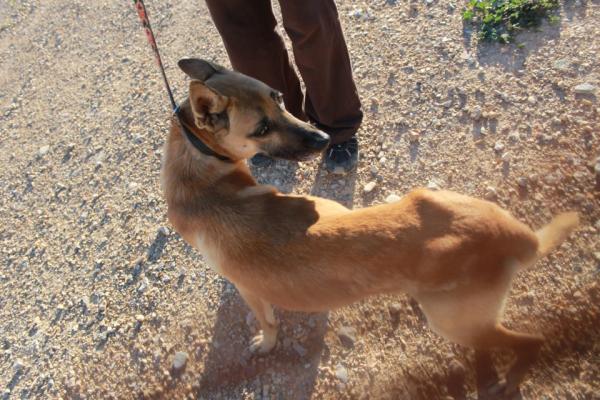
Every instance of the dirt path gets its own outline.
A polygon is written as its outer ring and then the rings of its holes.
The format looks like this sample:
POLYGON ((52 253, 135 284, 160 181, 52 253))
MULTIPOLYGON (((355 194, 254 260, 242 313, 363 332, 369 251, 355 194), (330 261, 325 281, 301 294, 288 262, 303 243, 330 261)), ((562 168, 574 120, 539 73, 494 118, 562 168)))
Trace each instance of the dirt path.
MULTIPOLYGON (((473 392, 472 353, 431 333, 417 307, 406 297, 378 297, 322 316, 278 312, 282 329, 276 351, 263 358, 249 358, 245 349, 256 326, 235 289, 219 277, 168 226, 158 178, 161 149, 168 127, 168 101, 130 2, 38 1, 0 2, 0 399, 56 398, 89 399, 107 398, 298 399, 458 399, 473 392), (175 377, 171 369, 177 352, 186 352, 185 370, 175 377)), ((507 325, 544 333, 548 340, 541 359, 522 388, 524 399, 600 399, 600 287, 598 283, 600 256, 600 168, 598 164, 600 125, 600 9, 598 1, 567 1, 561 10, 560 23, 518 36, 521 46, 481 45, 461 21, 461 4, 446 0, 432 2, 380 0, 364 2, 337 1, 366 115, 361 134, 362 159, 357 172, 349 176, 328 176, 316 162, 301 165, 279 161, 273 169, 256 171, 259 179, 291 192, 319 194, 358 208, 382 202, 391 194, 401 195, 416 186, 442 187, 495 200, 531 226, 539 226, 560 210, 580 209, 584 225, 569 242, 534 269, 518 277, 506 308, 507 325), (586 82, 597 88, 593 94, 575 94, 575 87, 586 82), (376 185, 368 194, 362 188, 371 181, 376 185)), ((151 17, 178 98, 185 94, 185 78, 174 66, 178 58, 191 54, 229 65, 221 43, 202 1, 147 1, 151 17)), ((499 365, 506 365, 507 357, 499 356, 499 365)))

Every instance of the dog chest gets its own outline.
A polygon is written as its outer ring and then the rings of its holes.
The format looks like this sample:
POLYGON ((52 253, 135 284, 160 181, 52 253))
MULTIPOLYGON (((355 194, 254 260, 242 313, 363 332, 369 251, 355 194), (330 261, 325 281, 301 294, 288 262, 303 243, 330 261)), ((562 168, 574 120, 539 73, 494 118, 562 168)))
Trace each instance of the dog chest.
POLYGON ((206 263, 217 273, 222 274, 222 271, 220 266, 222 259, 219 249, 215 242, 203 233, 197 233, 195 243, 192 244, 200 253, 203 257, 206 263))

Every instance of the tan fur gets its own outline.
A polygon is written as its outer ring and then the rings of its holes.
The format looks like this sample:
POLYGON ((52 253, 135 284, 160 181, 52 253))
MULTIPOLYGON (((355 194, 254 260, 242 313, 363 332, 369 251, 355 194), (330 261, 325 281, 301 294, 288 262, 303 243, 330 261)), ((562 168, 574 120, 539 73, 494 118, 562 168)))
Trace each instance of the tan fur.
MULTIPOLYGON (((202 251, 218 272, 233 283, 256 315, 263 331, 252 341, 251 348, 263 352, 269 351, 275 344, 277 330, 270 305, 298 311, 323 311, 343 306, 374 294, 406 292, 420 303, 432 329, 448 339, 484 352, 495 346, 513 349, 517 354, 517 361, 508 376, 509 389, 514 390, 539 351, 542 338, 510 331, 500 325, 502 307, 513 276, 520 268, 560 244, 577 224, 574 215, 560 217, 537 234, 493 203, 447 191, 413 190, 398 202, 351 211, 337 202, 316 197, 283 195, 271 187, 257 184, 243 161, 226 163, 198 153, 182 136, 177 124, 173 124, 166 148, 162 176, 170 221, 187 242, 202 251)), ((239 143, 250 139, 233 129, 215 134, 231 137, 214 143, 229 154, 238 154, 239 143)), ((244 113, 253 97, 247 94, 228 100, 238 108, 228 114, 236 118, 252 119, 252 112, 244 113)), ((478 360, 486 360, 485 354, 478 353, 478 360)))

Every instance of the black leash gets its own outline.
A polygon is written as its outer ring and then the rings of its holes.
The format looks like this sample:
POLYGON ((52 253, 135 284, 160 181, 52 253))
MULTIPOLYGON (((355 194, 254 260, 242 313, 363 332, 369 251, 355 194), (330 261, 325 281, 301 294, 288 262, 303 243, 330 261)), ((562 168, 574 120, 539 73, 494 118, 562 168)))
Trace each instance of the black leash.
POLYGON ((176 116, 182 130, 189 141, 195 148, 204 154, 215 157, 223 161, 232 162, 231 159, 223 155, 217 153, 205 144, 202 140, 188 130, 181 116, 181 110, 174 99, 165 71, 147 13, 143 0, 133 0, 137 12, 145 32, 148 41, 155 55, 157 63, 160 69, 161 73, 171 104, 174 115, 176 116))

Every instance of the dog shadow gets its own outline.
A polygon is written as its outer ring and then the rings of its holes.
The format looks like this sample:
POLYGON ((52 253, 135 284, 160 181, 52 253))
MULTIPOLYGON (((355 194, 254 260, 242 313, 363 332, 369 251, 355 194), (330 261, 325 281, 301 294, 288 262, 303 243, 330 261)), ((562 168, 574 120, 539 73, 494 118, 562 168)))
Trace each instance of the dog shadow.
POLYGON ((287 194, 292 192, 297 182, 296 172, 298 168, 298 163, 293 161, 281 160, 274 160, 272 165, 265 167, 257 167, 250 164, 250 169, 253 176, 255 177, 259 184, 267 184, 275 186, 280 191, 287 194))
POLYGON ((310 192, 311 195, 326 198, 337 201, 349 209, 353 209, 354 199, 354 195, 357 177, 357 168, 344 175, 339 175, 327 173, 324 169, 322 162, 318 168, 315 180, 310 192))
POLYGON ((243 390, 249 386, 261 397, 285 398, 290 391, 294 393, 295 399, 310 399, 317 379, 318 369, 324 350, 324 338, 327 328, 327 314, 306 314, 275 311, 279 325, 277 346, 268 355, 256 355, 249 352, 248 347, 251 339, 259 329, 248 307, 236 291, 228 290, 229 283, 223 281, 219 307, 211 340, 204 363, 203 372, 199 378, 196 397, 209 399, 221 396, 232 399, 244 399, 243 390))

